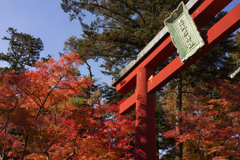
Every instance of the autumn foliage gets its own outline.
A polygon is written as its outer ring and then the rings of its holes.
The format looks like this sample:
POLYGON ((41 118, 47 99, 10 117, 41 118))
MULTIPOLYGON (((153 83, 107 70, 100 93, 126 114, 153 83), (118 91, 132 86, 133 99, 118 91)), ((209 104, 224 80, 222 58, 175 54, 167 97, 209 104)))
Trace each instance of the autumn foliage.
POLYGON ((79 97, 85 97, 84 89, 87 89, 93 82, 87 78, 77 76, 77 68, 81 63, 77 53, 62 56, 60 60, 56 61, 50 58, 47 62, 38 61, 35 66, 35 70, 26 71, 19 74, 13 71, 0 75, 0 148, 3 153, 4 159, 47 159, 45 158, 54 159, 128 159, 132 157, 133 146, 129 144, 133 143, 134 126, 134 121, 129 117, 123 117, 118 114, 118 105, 109 105, 103 102, 97 105, 81 106, 73 100, 79 97), (106 118, 106 114, 111 114, 110 118, 106 118))
MULTIPOLYGON (((0 148, 2 152, 1 159, 24 159, 28 160, 32 159, 36 160, 55 159, 84 159, 107 159, 111 160, 126 159, 134 159, 134 131, 135 117, 131 114, 124 116, 119 115, 119 106, 124 100, 115 105, 111 105, 103 101, 94 104, 94 97, 89 104, 81 103, 81 101, 88 102, 87 95, 90 87, 94 82, 89 78, 78 76, 77 68, 82 64, 77 53, 62 56, 57 62, 51 58, 45 62, 38 61, 35 66, 35 70, 20 72, 12 71, 0 74, 0 148)), ((184 148, 183 152, 184 159, 194 160, 217 159, 239 159, 240 111, 239 105, 240 99, 240 82, 217 79, 216 81, 193 88, 183 87, 183 96, 182 100, 183 112, 176 111, 176 99, 175 90, 166 90, 164 99, 161 99, 167 117, 166 122, 172 126, 172 130, 168 130, 164 135, 165 138, 173 138, 177 141, 176 145, 181 142, 184 148), (181 119, 180 129, 176 127, 176 119, 181 119)))
POLYGON ((183 101, 183 111, 178 113, 171 103, 174 103, 174 96, 170 94, 165 102, 165 110, 168 115, 168 122, 175 126, 175 117, 182 118, 181 127, 181 132, 174 127, 174 129, 168 131, 164 136, 168 138, 175 138, 177 143, 183 142, 184 147, 183 152, 184 159, 192 160, 221 159, 239 159, 240 155, 240 145, 239 147, 240 139, 240 110, 239 106, 240 98, 240 86, 239 82, 228 81, 229 80, 216 79, 218 80, 201 87, 203 88, 183 89, 185 91, 183 101), (193 92, 202 93, 197 96, 193 92))

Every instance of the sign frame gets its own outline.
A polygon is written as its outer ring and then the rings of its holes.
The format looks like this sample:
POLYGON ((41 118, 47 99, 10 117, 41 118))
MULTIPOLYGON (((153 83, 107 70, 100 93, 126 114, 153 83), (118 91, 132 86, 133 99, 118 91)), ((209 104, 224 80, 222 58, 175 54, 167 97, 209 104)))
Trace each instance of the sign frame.
POLYGON ((193 20, 188 11, 183 1, 178 5, 178 6, 164 22, 165 26, 167 27, 174 45, 177 49, 177 52, 180 56, 181 62, 183 62, 187 60, 192 56, 201 48, 205 45, 205 44, 200 34, 197 29, 196 25, 193 20))

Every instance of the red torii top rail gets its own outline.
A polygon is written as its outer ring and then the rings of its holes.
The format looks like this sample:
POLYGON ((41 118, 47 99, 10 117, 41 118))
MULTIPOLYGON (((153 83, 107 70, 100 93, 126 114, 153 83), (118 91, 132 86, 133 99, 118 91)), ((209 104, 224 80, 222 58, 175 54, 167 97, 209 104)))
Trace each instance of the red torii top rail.
MULTIPOLYGON (((197 53, 185 63, 181 63, 179 56, 177 57, 168 65, 156 75, 148 83, 148 92, 153 93, 158 90, 175 77, 188 67, 195 62, 214 47, 232 33, 239 28, 239 4, 222 19, 202 36, 205 42, 205 46, 197 53)), ((173 45, 169 33, 164 38, 160 40, 159 44, 150 51, 151 53, 137 65, 133 69, 132 67, 130 72, 120 78, 114 83, 111 85, 116 86, 117 93, 118 92, 125 94, 127 93, 136 86, 136 75, 138 69, 142 67, 150 68, 154 70, 164 62, 169 57, 177 50, 173 45)), ((200 29, 228 4, 233 0, 204 0, 199 6, 191 15, 197 26, 200 29)), ((135 95, 134 93, 132 96, 127 99, 127 101, 121 105, 120 109, 121 115, 127 112, 133 108, 135 103, 134 99, 135 95)))
MULTIPOLYGON (((112 79, 112 85, 115 86, 118 92, 126 94, 127 93, 136 86, 135 93, 120 105, 120 113, 123 114, 136 107, 135 151, 135 160, 156 160, 156 141, 155 118, 155 112, 154 93, 199 59, 205 54, 240 27, 240 4, 239 4, 220 20, 202 36, 205 43, 205 46, 185 62, 182 63, 179 56, 177 57, 158 73, 153 77, 153 71, 177 50, 173 45, 169 34, 163 35, 161 39, 153 45, 151 44, 151 49, 147 48, 146 54, 141 56, 137 61, 130 62, 130 67, 127 66, 123 73, 112 79)), ((190 14, 199 29, 205 25, 209 21, 228 4, 232 1, 230 0, 204 0, 197 6, 190 6, 193 8, 197 8, 190 14)), ((196 4, 196 0, 190 0, 189 3, 196 4)))

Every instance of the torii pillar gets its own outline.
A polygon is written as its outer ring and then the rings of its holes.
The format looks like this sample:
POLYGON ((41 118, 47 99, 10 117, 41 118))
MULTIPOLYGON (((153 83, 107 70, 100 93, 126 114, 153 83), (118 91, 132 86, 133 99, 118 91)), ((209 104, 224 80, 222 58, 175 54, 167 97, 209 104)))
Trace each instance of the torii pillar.
POLYGON ((135 134, 135 153, 135 158, 138 160, 156 160, 157 156, 156 155, 157 152, 156 147, 156 139, 155 118, 155 99, 154 94, 148 93, 148 80, 153 74, 153 70, 148 68, 139 68, 137 72, 137 87, 135 91, 136 95, 136 122, 135 127, 136 125, 135 134))

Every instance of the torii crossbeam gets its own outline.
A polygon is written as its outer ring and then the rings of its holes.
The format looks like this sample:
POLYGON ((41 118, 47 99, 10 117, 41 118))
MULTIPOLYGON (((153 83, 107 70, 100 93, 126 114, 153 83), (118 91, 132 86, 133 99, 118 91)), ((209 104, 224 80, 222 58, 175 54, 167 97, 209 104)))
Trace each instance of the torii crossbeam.
MULTIPOLYGON (((119 74, 111 80, 112 85, 116 86, 116 90, 121 93, 125 94, 127 93, 136 86, 135 93, 120 105, 120 113, 124 114, 135 108, 136 108, 135 150, 135 160, 157 160, 156 153, 157 153, 156 144, 155 115, 155 106, 154 93, 182 72, 208 52, 232 33, 240 27, 240 4, 239 4, 220 20, 202 36, 205 43, 205 46, 188 60, 183 63, 180 60, 179 56, 177 57, 157 74, 153 76, 154 69, 161 65, 167 58, 173 54, 176 50, 172 43, 170 35, 167 32, 167 27, 163 28, 159 33, 139 54, 137 60, 130 62, 119 74)), ((233 0, 190 0, 186 5, 190 13, 199 30, 208 22, 227 5, 233 0)))

